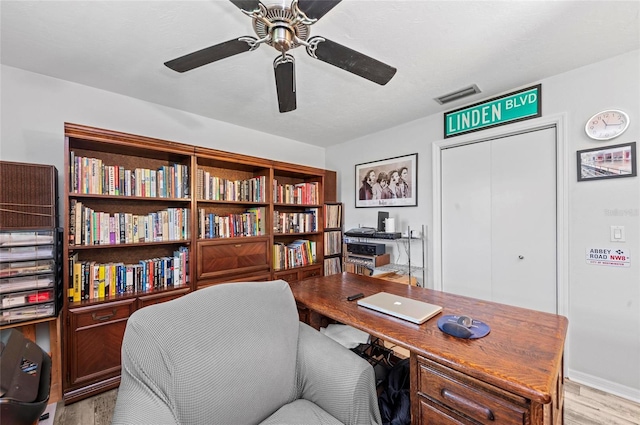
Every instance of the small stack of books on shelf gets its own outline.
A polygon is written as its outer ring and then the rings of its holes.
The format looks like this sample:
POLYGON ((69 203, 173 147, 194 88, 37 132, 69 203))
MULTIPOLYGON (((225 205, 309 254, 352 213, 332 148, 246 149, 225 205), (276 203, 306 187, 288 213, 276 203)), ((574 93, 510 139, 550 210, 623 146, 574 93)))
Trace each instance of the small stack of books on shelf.
POLYGON ((342 231, 325 231, 324 236, 324 255, 327 256, 342 253, 342 231))
POLYGON ((199 229, 199 233, 198 237, 202 239, 215 238, 222 238, 266 235, 266 207, 256 207, 254 208, 249 208, 246 212, 238 214, 216 214, 212 212, 208 212, 204 209, 198 209, 199 229))
POLYGON ((210 175, 211 173, 202 169, 198 169, 197 176, 197 196, 199 200, 229 201, 244 202, 266 202, 266 176, 259 176, 244 180, 233 180, 210 175))
POLYGON ((340 228, 342 221, 342 204, 325 204, 325 211, 324 209, 325 214, 324 218, 325 228, 340 228))
POLYGON ((318 223, 317 218, 318 212, 318 208, 309 208, 302 212, 282 212, 275 209, 273 215, 274 233, 301 233, 318 232, 318 223))
POLYGON ((340 273, 342 272, 342 257, 333 257, 331 258, 326 258, 324 261, 324 275, 327 276, 340 273))
POLYGON ((275 270, 282 270, 314 264, 316 260, 316 242, 308 240, 298 239, 288 244, 280 243, 275 243, 273 246, 273 265, 275 270))
POLYGON ((318 183, 314 182, 291 184, 279 184, 275 178, 273 181, 273 198, 275 203, 280 203, 302 205, 313 205, 319 203, 318 183))

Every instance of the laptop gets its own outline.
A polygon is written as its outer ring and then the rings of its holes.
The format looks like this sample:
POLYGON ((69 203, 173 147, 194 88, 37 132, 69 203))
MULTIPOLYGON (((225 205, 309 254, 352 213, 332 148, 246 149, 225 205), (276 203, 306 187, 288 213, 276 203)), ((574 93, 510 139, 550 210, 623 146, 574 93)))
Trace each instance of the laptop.
POLYGON ((442 307, 424 302, 384 292, 380 292, 357 301, 358 305, 402 319, 418 324, 421 324, 442 311, 442 307))

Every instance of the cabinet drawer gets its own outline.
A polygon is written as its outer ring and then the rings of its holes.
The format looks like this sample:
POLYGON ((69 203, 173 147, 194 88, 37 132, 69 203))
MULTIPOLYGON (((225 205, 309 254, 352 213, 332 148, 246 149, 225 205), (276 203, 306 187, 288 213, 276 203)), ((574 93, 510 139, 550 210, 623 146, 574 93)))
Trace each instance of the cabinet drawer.
POLYGON ((51 273, 46 274, 21 277, 9 278, 0 278, 0 294, 19 291, 38 289, 53 288, 55 283, 55 276, 51 273))
POLYGON ((53 273, 55 270, 55 262, 52 260, 39 260, 35 261, 18 262, 4 263, 0 263, 0 278, 4 278, 35 275, 46 273, 53 273))
POLYGON ((67 368, 67 389, 96 384, 114 379, 120 374, 122 342, 128 318, 135 309, 135 299, 130 299, 91 306, 69 309, 69 331, 66 342, 68 363, 67 368))
POLYGON ((423 358, 419 358, 418 365, 419 369, 418 386, 418 391, 429 399, 441 404, 456 412, 471 418, 483 424, 504 424, 523 425, 528 423, 528 405, 527 400, 492 386, 423 358))
POLYGON ((290 283, 296 282, 299 280, 298 277, 298 273, 295 269, 290 271, 284 271, 275 273, 275 279, 281 279, 290 283))
POLYGON ((301 272, 300 280, 303 280, 309 278, 315 277, 322 276, 322 270, 320 266, 317 267, 303 270, 301 272))
POLYGON ((419 424, 432 425, 473 425, 474 423, 466 420, 454 413, 438 407, 434 404, 430 402, 423 397, 419 397, 419 411, 420 419, 419 424))
POLYGON ((268 258, 269 238, 252 238, 249 240, 240 240, 234 239, 198 242, 197 269, 197 277, 199 280, 231 274, 246 273, 262 270, 269 270, 269 265, 268 258))
POLYGON ((135 300, 126 300, 128 301, 106 303, 95 306, 83 307, 70 310, 70 312, 74 321, 75 328, 80 328, 128 318, 132 314, 135 309, 135 300))

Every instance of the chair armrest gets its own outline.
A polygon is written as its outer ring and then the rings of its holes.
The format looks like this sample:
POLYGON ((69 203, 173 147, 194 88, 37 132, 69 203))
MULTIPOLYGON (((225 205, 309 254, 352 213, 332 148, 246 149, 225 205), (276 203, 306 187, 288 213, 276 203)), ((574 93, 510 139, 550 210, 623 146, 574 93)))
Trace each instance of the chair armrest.
POLYGON ((300 397, 313 402, 342 422, 349 425, 372 424, 381 424, 381 418, 379 410, 375 382, 375 374, 372 366, 365 360, 338 343, 305 324, 300 322, 297 364, 297 383, 300 393, 300 397))
POLYGON ((126 331, 122 349, 122 357, 121 380, 111 425, 146 425, 150 424, 179 425, 178 421, 169 405, 168 397, 163 389, 157 386, 148 375, 152 373, 166 376, 169 372, 166 368, 166 364, 163 360, 159 349, 154 345, 152 350, 145 350, 141 356, 139 346, 151 343, 142 336, 143 333, 131 318, 126 331), (139 344, 135 343, 139 341, 145 341, 139 344))

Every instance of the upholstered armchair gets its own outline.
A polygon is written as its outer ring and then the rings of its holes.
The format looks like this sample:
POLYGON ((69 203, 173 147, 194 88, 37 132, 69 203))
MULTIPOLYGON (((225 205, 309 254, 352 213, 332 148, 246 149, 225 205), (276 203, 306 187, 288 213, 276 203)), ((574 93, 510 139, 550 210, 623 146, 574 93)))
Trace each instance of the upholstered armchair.
POLYGON ((112 424, 224 424, 381 424, 376 394, 374 371, 369 363, 341 345, 298 320, 297 307, 288 284, 281 280, 268 282, 249 282, 221 284, 205 288, 165 303, 149 306, 135 312, 128 321, 122 347, 122 374, 112 424))

